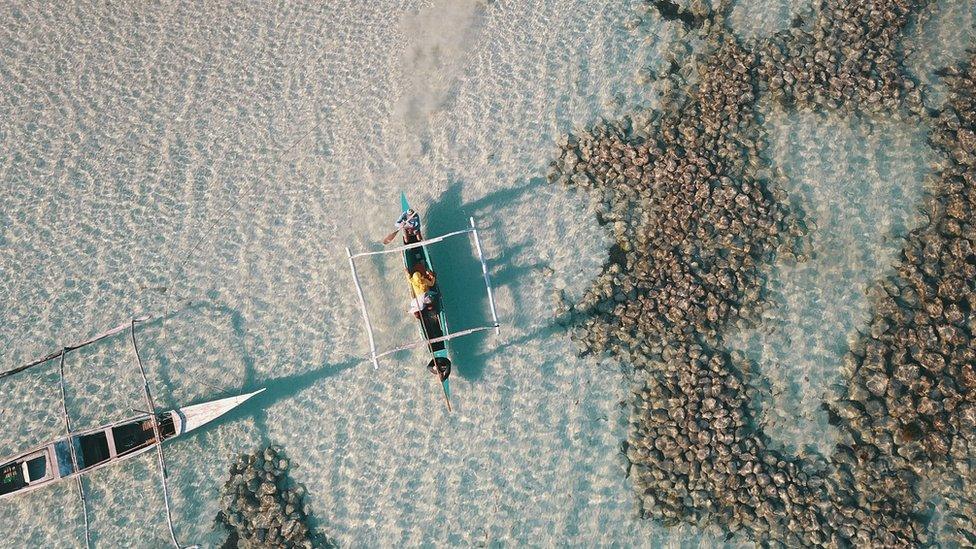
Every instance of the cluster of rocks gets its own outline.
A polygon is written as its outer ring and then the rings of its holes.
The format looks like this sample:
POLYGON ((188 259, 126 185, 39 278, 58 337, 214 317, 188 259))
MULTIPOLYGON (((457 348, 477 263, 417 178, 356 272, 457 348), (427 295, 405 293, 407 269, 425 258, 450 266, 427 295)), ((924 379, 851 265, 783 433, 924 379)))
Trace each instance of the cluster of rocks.
MULTIPOLYGON (((890 547, 911 545, 917 538, 913 518, 890 504, 912 493, 912 478, 896 475, 884 478, 882 498, 869 502, 860 497, 850 471, 820 463, 807 463, 778 451, 754 425, 754 412, 749 406, 755 390, 739 377, 745 366, 741 358, 698 344, 683 344, 666 348, 662 361, 649 371, 642 386, 637 389, 631 420, 634 427, 627 444, 627 456, 631 464, 630 474, 638 490, 641 514, 668 523, 680 521, 721 523, 731 531, 742 531, 761 544, 779 543, 791 547, 883 544, 890 547)), ((862 453, 853 455, 870 459, 862 453)))
POLYGON ((331 546, 329 541, 316 536, 308 524, 311 511, 304 501, 305 489, 301 486, 293 486, 288 477, 290 462, 279 447, 269 446, 251 453, 243 453, 236 458, 229 469, 230 477, 221 490, 221 510, 216 520, 232 530, 225 547, 264 548, 307 548, 331 546))
MULTIPOLYGON (((563 145, 561 157, 552 166, 549 179, 597 191, 599 221, 612 225, 617 243, 609 266, 576 308, 589 316, 580 338, 586 350, 623 352, 638 349, 637 343, 685 339, 700 333, 715 335, 730 318, 751 318, 760 305, 764 265, 777 249, 787 254, 806 228, 775 195, 768 182, 753 175, 762 164, 758 153, 765 145, 755 122, 754 56, 728 37, 721 38, 715 53, 698 64, 700 84, 680 108, 638 121, 628 119, 616 124, 604 123, 581 135, 570 135, 563 145)), ((630 359, 637 361, 647 353, 642 349, 630 359)))
POLYGON ((920 546, 934 542, 927 528, 930 515, 919 489, 953 465, 953 486, 936 491, 951 500, 946 514, 952 540, 971 546, 976 503, 961 495, 976 488, 976 471, 969 469, 976 421, 974 361, 976 256, 973 252, 976 144, 973 64, 945 72, 956 92, 940 116, 932 141, 950 157, 938 195, 932 198, 929 226, 909 236, 897 275, 884 282, 871 326, 847 359, 847 392, 828 406, 832 422, 842 427, 841 442, 832 455, 799 459, 774 446, 756 423, 755 396, 744 360, 726 350, 721 335, 732 323, 753 319, 763 305, 764 273, 774 259, 803 259, 804 223, 772 182, 763 156, 764 136, 754 109, 760 97, 772 97, 788 108, 838 109, 846 112, 921 115, 921 94, 901 68, 897 45, 903 28, 924 3, 904 0, 843 2, 823 0, 811 29, 798 20, 792 29, 758 45, 755 53, 734 40, 713 14, 671 17, 699 30, 706 51, 696 59, 697 77, 690 86, 676 70, 661 110, 637 113, 619 122, 603 122, 565 140, 549 179, 593 191, 598 221, 611 227, 616 241, 604 272, 574 309, 579 328, 575 336, 583 352, 610 351, 639 370, 626 452, 642 515, 666 522, 718 523, 764 544, 831 546, 920 546))
MULTIPOLYGON (((930 142, 946 154, 939 185, 928 203, 928 223, 907 236, 901 260, 893 275, 879 283, 869 331, 862 334, 846 361, 848 380, 841 398, 830 407, 838 423, 862 448, 867 448, 891 469, 919 475, 944 474, 953 482, 976 488, 976 471, 970 468, 970 459, 976 455, 976 321, 976 219, 976 109, 976 55, 964 65, 944 71, 951 97, 937 117, 930 142)), ((976 544, 976 515, 970 501, 970 513, 960 513, 948 534, 964 545, 976 544)))
POLYGON ((904 105, 912 112, 922 113, 922 95, 915 82, 907 76, 903 68, 900 47, 902 32, 915 15, 928 4, 928 0, 820 0, 812 25, 796 20, 792 29, 777 34, 757 48, 761 59, 758 70, 760 89, 778 101, 802 109, 832 109, 841 108, 866 112, 892 112, 904 105))

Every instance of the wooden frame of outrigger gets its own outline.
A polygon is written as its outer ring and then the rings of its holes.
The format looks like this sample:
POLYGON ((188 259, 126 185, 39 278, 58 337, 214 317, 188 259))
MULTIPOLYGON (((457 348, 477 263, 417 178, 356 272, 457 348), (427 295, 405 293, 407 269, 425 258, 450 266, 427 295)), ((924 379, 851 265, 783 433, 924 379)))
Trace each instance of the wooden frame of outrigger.
POLYGON ((379 367, 378 359, 391 354, 420 346, 449 340, 487 330, 495 330, 496 335, 499 331, 499 323, 488 271, 476 225, 473 217, 469 218, 470 227, 428 239, 388 249, 353 254, 347 246, 346 250, 367 333, 370 350, 369 356, 375 368, 379 367), (472 235, 481 266, 487 292, 492 319, 492 324, 468 329, 431 339, 423 339, 378 353, 363 291, 359 280, 355 262, 355 258, 396 253, 401 253, 406 250, 421 247, 440 242, 452 237, 468 234, 472 235))

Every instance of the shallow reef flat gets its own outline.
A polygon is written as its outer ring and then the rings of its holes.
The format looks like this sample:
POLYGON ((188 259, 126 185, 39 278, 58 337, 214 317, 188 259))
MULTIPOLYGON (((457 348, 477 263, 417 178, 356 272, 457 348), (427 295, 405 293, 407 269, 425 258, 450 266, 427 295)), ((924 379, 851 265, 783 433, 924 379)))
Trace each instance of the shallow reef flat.
MULTIPOLYGON (((228 530, 210 519, 221 512, 241 542, 373 546, 971 546, 976 544, 974 334, 974 61, 976 4, 960 0, 617 0, 438 0, 264 4, 160 3, 118 5, 78 0, 61 5, 13 1, 0 11, 0 184, 0 362, 12 367, 142 314, 153 314, 136 335, 160 407, 204 401, 218 393, 267 388, 250 406, 165 447, 177 538, 207 548, 225 544, 228 530), (368 248, 390 231, 401 189, 420 207, 429 234, 449 232, 478 219, 504 329, 498 337, 470 339, 454 348, 456 410, 449 415, 418 351, 394 357, 374 371, 363 358, 366 343, 342 247, 368 248)), ((20 546, 79 547, 90 519, 95 546, 169 545, 155 463, 147 457, 87 476, 88 516, 70 483, 3 502, 0 525, 20 546)), ((100 424, 142 406, 140 380, 123 337, 66 357, 67 407, 79 425, 100 424)), ((56 360, 0 384, 0 445, 5 455, 62 433, 56 360)), ((481 324, 488 313, 478 264, 467 248, 434 249, 453 327, 481 324)), ((416 335, 405 319, 402 266, 394 259, 361 267, 378 338, 391 344, 416 335)))
POLYGON ((650 2, 663 16, 698 33, 702 45, 666 76, 671 95, 657 108, 570 134, 551 170, 550 180, 593 191, 598 220, 610 227, 615 241, 603 273, 586 296, 563 311, 577 326, 576 338, 583 352, 611 353, 634 367, 636 379, 627 449, 631 477, 643 516, 666 523, 719 524, 758 543, 794 546, 868 546, 971 545, 976 539, 969 499, 973 475, 968 464, 976 453, 976 378, 973 374, 974 303, 973 202, 976 57, 938 71, 949 93, 941 109, 926 108, 926 89, 905 69, 902 38, 932 5, 913 1, 838 2, 823 0, 798 13, 788 28, 745 42, 728 27, 731 4, 650 2), (797 159, 782 154, 784 116, 812 121, 840 135, 809 136, 800 144, 840 142, 858 126, 885 133, 852 148, 872 147, 874 163, 844 170, 849 152, 839 152, 838 180, 853 180, 846 186, 830 185, 829 168, 812 182, 797 159), (785 330, 781 317, 801 318, 788 309, 804 296, 803 271, 822 278, 827 293, 815 296, 807 318, 770 352, 764 335, 785 330), (811 374, 822 402, 788 406, 771 392, 809 391, 811 374), (917 151, 915 157, 886 158, 885 148, 917 151), (805 438, 791 438, 803 421, 814 421, 805 438))

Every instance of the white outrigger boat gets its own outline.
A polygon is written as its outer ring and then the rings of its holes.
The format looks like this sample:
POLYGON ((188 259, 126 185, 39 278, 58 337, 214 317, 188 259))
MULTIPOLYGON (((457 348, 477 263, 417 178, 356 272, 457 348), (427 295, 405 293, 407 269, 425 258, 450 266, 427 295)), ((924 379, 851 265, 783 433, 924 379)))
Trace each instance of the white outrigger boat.
POLYGON ((149 320, 147 315, 115 327, 78 344, 63 347, 58 351, 19 367, 0 373, 1 379, 59 358, 59 381, 65 436, 0 462, 0 499, 22 494, 72 478, 76 480, 85 522, 85 547, 91 547, 86 493, 82 479, 85 474, 156 449, 163 497, 171 541, 177 549, 184 547, 178 542, 172 518, 167 481, 167 471, 162 446, 162 442, 190 432, 224 415, 264 390, 187 406, 164 412, 157 412, 135 337, 135 324, 149 320), (137 415, 93 429, 73 431, 66 404, 64 376, 65 357, 70 352, 127 330, 129 331, 134 358, 141 374, 146 408, 137 415))
MULTIPOLYGON (((477 229, 473 218, 469 218, 470 227, 425 240, 420 229, 411 235, 404 231, 403 245, 395 248, 353 254, 347 246, 346 250, 366 327, 370 350, 369 356, 376 369, 381 357, 423 345, 427 347, 430 357, 427 367, 441 382, 448 410, 451 411, 450 389, 448 379, 452 369, 447 341, 487 330, 500 331, 490 280, 477 229), (421 339, 380 352, 377 351, 372 328, 366 306, 365 297, 360 284, 354 259, 360 257, 401 252, 407 277, 418 271, 424 272, 431 271, 433 267, 428 247, 432 244, 454 237, 470 235, 473 239, 481 266, 492 318, 491 324, 450 333, 443 307, 443 298, 435 282, 432 289, 436 297, 431 305, 426 307, 419 303, 418 317, 421 339)), ((411 210, 405 193, 401 193, 400 201, 401 211, 411 210)), ((420 296, 414 296, 411 290, 410 298, 419 300, 420 296)), ((388 241, 395 237, 395 232, 388 237, 388 241)))
POLYGON ((0 462, 0 499, 25 493, 135 457, 151 450, 162 441, 178 437, 218 418, 264 390, 179 408, 156 415, 145 413, 94 429, 72 433, 68 436, 45 444, 0 462))

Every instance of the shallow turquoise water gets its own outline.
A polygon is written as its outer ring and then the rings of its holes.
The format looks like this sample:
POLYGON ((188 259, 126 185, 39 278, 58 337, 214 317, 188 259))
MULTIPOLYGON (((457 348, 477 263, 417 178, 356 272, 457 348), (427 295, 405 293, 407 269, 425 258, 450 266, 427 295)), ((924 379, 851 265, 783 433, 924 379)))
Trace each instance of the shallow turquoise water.
MULTIPOLYGON (((267 386, 268 392, 218 423, 167 445, 177 533, 182 542, 213 546, 222 541, 212 522, 229 455, 271 440, 286 447, 322 527, 344 544, 529 544, 714 546, 724 535, 687 526, 669 529, 638 519, 618 443, 626 436, 629 377, 621 364, 576 356, 567 334, 552 320, 558 288, 578 297, 600 269, 609 241, 580 196, 541 182, 558 136, 599 116, 613 118, 657 99, 638 83, 644 68, 659 72, 686 49, 681 29, 635 10, 638 2, 346 2, 320 6, 99 5, 80 2, 65 7, 5 4, 0 29, 0 280, 0 367, 13 367, 144 313, 155 316, 136 333, 161 408, 267 386), (342 248, 369 249, 390 230, 400 188, 422 209, 431 235, 463 227, 470 215, 481 223, 504 328, 501 335, 472 338, 455 346, 455 413, 448 415, 418 351, 385 361, 377 372, 363 360, 366 341, 342 248)), ((784 185, 817 223, 820 254, 775 281, 783 299, 760 334, 742 333, 742 345, 779 393, 767 408, 767 428, 774 438, 808 440, 824 425, 816 410, 820 391, 835 375, 841 342, 813 340, 797 346, 798 332, 820 325, 847 332, 863 321, 867 303, 851 297, 887 266, 898 245, 890 236, 911 225, 927 162, 918 128, 770 115, 774 157, 793 185, 784 185), (784 387, 798 368, 811 374, 806 382, 784 387), (805 420, 781 427, 796 413, 805 420)), ((93 535, 98 546, 165 546, 169 543, 152 455, 87 477, 93 535)), ((124 334, 67 356, 68 407, 76 428, 109 422, 142 405, 135 358, 124 334)), ((0 454, 12 453, 61 434, 56 363, 49 363, 0 385, 0 454)), ((73 484, 66 483, 0 505, 0 523, 16 545, 74 547, 82 543, 82 519, 73 484)), ((364 264, 361 272, 378 338, 392 345, 416 334, 405 313, 396 257, 364 264)), ((471 248, 452 243, 434 251, 458 328, 486 319, 487 310, 471 248)), ((935 17, 921 31, 918 66, 961 53, 966 34, 939 32, 973 15, 953 4, 946 23, 935 17)), ((733 13, 741 35, 755 36, 781 28, 795 11, 779 2, 761 20, 733 13)))

